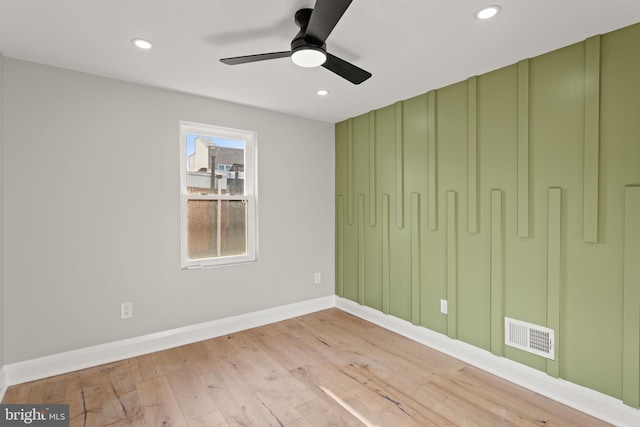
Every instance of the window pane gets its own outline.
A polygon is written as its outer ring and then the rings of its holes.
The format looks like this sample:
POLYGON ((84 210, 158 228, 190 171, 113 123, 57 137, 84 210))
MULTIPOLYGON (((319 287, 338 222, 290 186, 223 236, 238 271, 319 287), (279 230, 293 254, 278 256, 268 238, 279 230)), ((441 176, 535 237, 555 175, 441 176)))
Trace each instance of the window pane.
POLYGON ((187 255, 189 260, 194 260, 224 256, 245 255, 247 246, 246 224, 247 220, 247 202, 235 200, 189 200, 187 207, 188 225, 187 248, 187 255))
POLYGON ((246 226, 247 220, 247 203, 244 201, 221 201, 221 248, 222 256, 245 255, 247 246, 246 226))
POLYGON ((244 194, 244 181, 245 145, 244 141, 196 135, 187 133, 187 193, 212 194, 244 194))

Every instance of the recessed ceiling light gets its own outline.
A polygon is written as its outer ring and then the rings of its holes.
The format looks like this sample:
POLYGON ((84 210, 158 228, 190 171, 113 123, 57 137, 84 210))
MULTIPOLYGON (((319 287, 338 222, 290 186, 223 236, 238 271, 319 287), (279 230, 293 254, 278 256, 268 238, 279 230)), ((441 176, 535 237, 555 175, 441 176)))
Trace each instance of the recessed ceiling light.
POLYGON ((490 5, 492 6, 487 6, 481 9, 475 14, 476 18, 483 20, 491 18, 495 16, 500 12, 501 8, 500 6, 496 5, 490 5))
POLYGON ((137 47, 141 49, 147 50, 152 48, 153 44, 149 41, 141 38, 135 38, 131 40, 133 44, 137 47))
POLYGON ((318 89, 316 92, 317 95, 322 96, 327 96, 329 93, 329 91, 325 89, 318 89))

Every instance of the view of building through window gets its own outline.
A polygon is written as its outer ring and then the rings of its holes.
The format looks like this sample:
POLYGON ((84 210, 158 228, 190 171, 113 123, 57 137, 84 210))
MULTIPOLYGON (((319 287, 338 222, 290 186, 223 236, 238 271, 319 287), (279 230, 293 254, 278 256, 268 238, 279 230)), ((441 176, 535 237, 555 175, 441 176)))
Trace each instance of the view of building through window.
POLYGON ((187 187, 189 193, 226 194, 244 194, 244 141, 226 140, 225 139, 187 134, 187 187))

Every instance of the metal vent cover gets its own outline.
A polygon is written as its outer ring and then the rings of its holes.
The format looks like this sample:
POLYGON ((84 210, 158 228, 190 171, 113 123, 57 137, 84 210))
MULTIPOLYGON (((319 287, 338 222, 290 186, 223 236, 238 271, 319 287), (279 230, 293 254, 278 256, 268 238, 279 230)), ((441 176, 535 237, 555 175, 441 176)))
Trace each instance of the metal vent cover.
POLYGON ((554 335, 554 330, 541 326, 505 317, 505 344, 549 359, 554 360, 554 346, 555 342, 554 335))

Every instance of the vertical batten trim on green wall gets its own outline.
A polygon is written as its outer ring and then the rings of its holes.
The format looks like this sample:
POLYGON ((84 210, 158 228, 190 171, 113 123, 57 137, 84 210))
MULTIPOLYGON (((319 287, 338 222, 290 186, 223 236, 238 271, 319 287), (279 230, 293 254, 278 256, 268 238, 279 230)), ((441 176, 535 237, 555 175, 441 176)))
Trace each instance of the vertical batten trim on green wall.
POLYGON ((598 237, 599 176, 600 98, 600 35, 586 39, 585 64, 585 100, 584 135, 583 196, 583 241, 597 243, 598 237))
POLYGON ((468 78, 467 85, 468 100, 467 117, 468 126, 467 151, 467 231, 470 233, 478 233, 478 221, 477 168, 477 77, 468 78))
POLYGON ((358 221, 357 225, 358 241, 358 299, 360 304, 364 304, 365 298, 364 299, 365 287, 365 228, 366 224, 365 213, 365 200, 363 194, 358 194, 358 216, 357 214, 358 221))
POLYGON ((352 225, 354 221, 354 181, 354 145, 353 118, 347 120, 347 224, 352 225))
POLYGON ((446 271, 447 293, 448 308, 447 323, 447 335, 452 338, 457 338, 458 334, 457 312, 458 298, 458 244, 457 221, 457 194, 453 191, 448 191, 446 199, 447 203, 446 213, 447 217, 446 222, 446 271))
POLYGON ((336 227, 337 225, 337 237, 336 260, 336 268, 337 272, 336 276, 336 291, 339 296, 344 296, 344 198, 342 195, 338 195, 336 204, 337 210, 336 227))
POLYGON ((437 230, 437 141, 437 109, 436 92, 432 91, 427 93, 428 146, 428 226, 430 230, 437 230))
POLYGON ((421 238, 420 227, 420 193, 413 192, 411 195, 411 290, 411 308, 411 315, 412 323, 416 325, 420 325, 420 306, 421 298, 420 294, 421 288, 421 282, 420 278, 421 274, 420 264, 421 260, 421 249, 420 242, 421 238))
POLYGON ((546 370, 549 375, 557 378, 560 376, 559 367, 559 347, 558 343, 561 339, 560 330, 560 316, 562 279, 561 274, 562 257, 561 242, 562 202, 562 188, 548 188, 548 195, 547 270, 547 327, 555 331, 554 360, 547 360, 546 370))
POLYGON ((382 198, 381 202, 382 210, 381 220, 382 224, 382 292, 382 300, 383 313, 388 314, 390 313, 390 196, 387 194, 382 194, 382 198))
POLYGON ((504 280, 504 232, 503 209, 503 190, 495 189, 491 191, 491 219, 490 242, 490 285, 491 293, 490 298, 491 302, 490 335, 490 340, 491 352, 495 355, 504 356, 504 280))
POLYGON ((518 86, 517 97, 517 163, 517 224, 519 237, 529 237, 530 228, 529 219, 529 114, 530 103, 529 96, 530 87, 529 76, 529 59, 518 62, 517 73, 518 86))
POLYGON ((376 226, 376 198, 377 200, 376 191, 376 124, 376 112, 372 110, 369 114, 369 217, 371 226, 376 226))
POLYGON ((399 229, 404 227, 404 155, 403 132, 403 103, 400 101, 395 104, 395 155, 396 167, 395 171, 396 175, 396 225, 399 229))
POLYGON ((640 275, 640 217, 640 186, 626 186, 625 190, 623 274, 624 279, 623 292, 623 352, 622 398, 624 403, 636 408, 640 407, 640 275))

